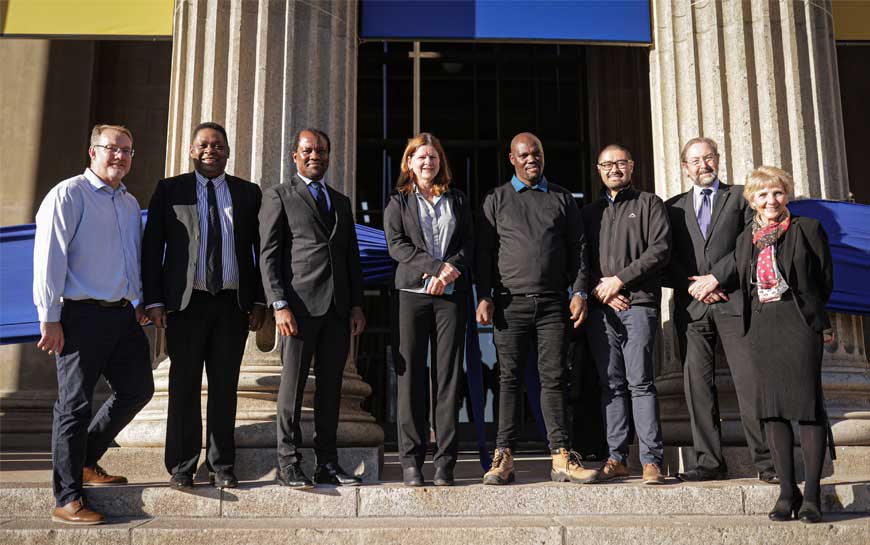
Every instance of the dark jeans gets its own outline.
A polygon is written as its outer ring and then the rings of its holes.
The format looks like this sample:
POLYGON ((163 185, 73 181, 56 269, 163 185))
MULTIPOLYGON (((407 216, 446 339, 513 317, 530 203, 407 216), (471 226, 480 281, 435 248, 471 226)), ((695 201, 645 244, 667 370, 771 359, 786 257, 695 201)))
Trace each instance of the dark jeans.
POLYGON ((433 417, 437 448, 432 461, 436 467, 454 468, 456 462, 458 443, 456 428, 458 417, 459 385, 463 366, 463 352, 467 307, 465 291, 443 296, 437 296, 399 291, 399 346, 400 360, 397 366, 398 384, 397 410, 399 454, 402 467, 422 467, 429 439, 428 394, 431 379, 433 417), (427 374, 427 356, 432 341, 430 369, 427 374))
POLYGON ((709 308, 699 320, 691 320, 685 315, 676 316, 674 322, 682 358, 686 401, 690 417, 697 467, 710 470, 725 469, 722 447, 719 405, 715 379, 715 355, 717 343, 721 343, 727 359, 734 385, 746 439, 755 467, 760 474, 774 471, 770 452, 754 404, 753 377, 748 339, 743 336, 743 317, 722 314, 715 306, 709 308))
POLYGON ((541 388, 541 406, 551 451, 570 447, 566 424, 567 420, 566 405, 567 366, 566 362, 568 323, 568 303, 566 294, 548 294, 535 296, 513 295, 500 295, 495 297, 494 339, 500 371, 499 422, 496 444, 497 448, 514 448, 519 434, 522 387, 521 383, 532 343, 537 347, 538 358, 537 362, 541 388))
POLYGON ((653 463, 662 464, 663 446, 657 391, 654 382, 654 349, 659 326, 658 308, 650 306, 635 305, 625 311, 617 312, 605 305, 593 304, 590 308, 589 317, 586 325, 590 348, 597 366, 601 385, 602 405, 605 413, 609 453, 610 457, 623 464, 627 463, 630 439, 629 419, 632 415, 640 449, 640 460, 642 464, 653 463))
POLYGON ((52 439, 53 483, 56 505, 61 506, 82 497, 82 470, 97 463, 117 435, 150 400, 154 392, 148 341, 140 325, 136 322, 133 307, 107 308, 67 300, 62 309, 61 320, 65 341, 62 353, 57 356, 58 398, 54 406, 52 439), (112 394, 92 417, 93 391, 101 374, 112 388, 112 394))
POLYGON ((340 316, 333 307, 325 315, 316 317, 296 317, 298 332, 296 336, 281 337, 283 366, 277 404, 277 446, 279 467, 283 468, 303 460, 299 449, 302 443, 301 414, 303 398, 312 358, 314 358, 315 381, 314 410, 314 447, 317 464, 337 463, 337 435, 342 379, 350 344, 350 321, 348 316, 340 316))
POLYGON ((202 447, 202 417, 201 406, 203 366, 206 370, 208 389, 206 416, 206 465, 211 472, 232 470, 235 462, 235 443, 234 439, 239 373, 249 328, 248 316, 238 306, 236 290, 224 290, 215 295, 195 289, 185 310, 169 313, 166 333, 167 351, 170 357, 169 388, 166 443, 164 461, 169 474, 192 474, 196 472, 202 447))

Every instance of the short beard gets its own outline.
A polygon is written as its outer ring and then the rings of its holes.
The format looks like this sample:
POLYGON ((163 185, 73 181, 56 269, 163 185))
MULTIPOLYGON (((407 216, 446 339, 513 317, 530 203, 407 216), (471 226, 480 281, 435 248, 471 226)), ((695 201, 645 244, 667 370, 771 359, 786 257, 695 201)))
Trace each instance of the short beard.
POLYGON ((717 178, 717 174, 712 172, 710 173, 706 173, 698 175, 697 179, 692 180, 695 185, 706 188, 712 186, 717 178), (710 176, 709 180, 705 183, 703 179, 704 176, 710 176))

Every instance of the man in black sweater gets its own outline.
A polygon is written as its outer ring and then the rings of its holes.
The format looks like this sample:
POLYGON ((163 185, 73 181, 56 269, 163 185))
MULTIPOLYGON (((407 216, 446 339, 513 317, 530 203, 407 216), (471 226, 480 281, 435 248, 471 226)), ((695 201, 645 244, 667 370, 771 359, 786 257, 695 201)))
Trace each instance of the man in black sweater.
POLYGON ((532 133, 520 133, 512 139, 509 159, 515 170, 512 180, 496 188, 485 197, 480 227, 477 268, 478 322, 484 325, 494 324, 494 338, 500 371, 499 420, 496 449, 491 470, 484 475, 483 483, 501 485, 514 481, 513 450, 519 433, 521 381, 532 343, 536 343, 541 390, 541 406, 552 457, 551 480, 563 482, 592 482, 597 472, 582 468, 577 454, 569 450, 565 398, 567 379, 566 355, 569 329, 568 317, 577 328, 586 317, 586 265, 583 227, 579 211, 569 191, 549 182, 544 176, 544 154, 541 142, 532 133), (573 291, 569 304, 568 289, 573 291))
POLYGON ((657 391, 654 382, 654 347, 659 328, 659 308, 661 296, 661 271, 667 264, 670 254, 671 235, 666 209, 661 199, 654 194, 635 189, 631 184, 633 164, 629 150, 619 145, 609 145, 599 154, 598 169, 605 187, 599 200, 583 208, 582 217, 589 244, 590 276, 593 296, 586 330, 590 347, 599 373, 608 438, 609 458, 599 475, 599 481, 629 476, 626 465, 629 446, 629 413, 632 413, 639 444, 644 484, 660 484, 665 481, 661 471, 663 448, 657 391))

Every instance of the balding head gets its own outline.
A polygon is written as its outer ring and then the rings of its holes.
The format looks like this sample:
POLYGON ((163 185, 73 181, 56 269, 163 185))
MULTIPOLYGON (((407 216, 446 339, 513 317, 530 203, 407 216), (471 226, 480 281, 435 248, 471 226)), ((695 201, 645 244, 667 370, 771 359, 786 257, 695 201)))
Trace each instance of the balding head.
POLYGON ((516 135, 511 142, 511 148, 509 156, 510 162, 514 167, 517 178, 523 183, 529 186, 536 185, 543 176, 544 168, 544 154, 543 147, 539 139, 533 133, 525 132, 516 135))

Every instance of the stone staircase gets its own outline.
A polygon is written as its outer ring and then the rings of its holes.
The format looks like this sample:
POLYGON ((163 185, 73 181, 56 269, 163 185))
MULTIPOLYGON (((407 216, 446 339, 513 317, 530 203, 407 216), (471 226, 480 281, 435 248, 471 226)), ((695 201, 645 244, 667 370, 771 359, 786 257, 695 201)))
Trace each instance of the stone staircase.
POLYGON ((592 544, 688 544, 867 545, 870 541, 870 483, 866 480, 823 482, 824 523, 809 526, 799 522, 771 523, 766 516, 778 493, 778 487, 761 484, 756 480, 740 479, 700 484, 679 484, 670 478, 665 486, 643 486, 637 478, 614 484, 574 485, 541 482, 538 470, 532 478, 521 476, 518 485, 491 488, 471 479, 451 488, 407 488, 395 483, 346 488, 321 487, 310 491, 293 491, 268 481, 245 482, 240 488, 222 491, 202 484, 189 493, 172 490, 163 483, 144 483, 87 490, 88 502, 110 518, 110 524, 91 527, 70 527, 50 522, 49 514, 53 503, 50 487, 43 484, 0 483, 0 544, 84 543, 89 544, 252 544, 263 545, 295 543, 378 544, 592 544))

